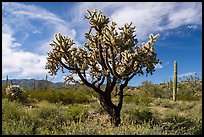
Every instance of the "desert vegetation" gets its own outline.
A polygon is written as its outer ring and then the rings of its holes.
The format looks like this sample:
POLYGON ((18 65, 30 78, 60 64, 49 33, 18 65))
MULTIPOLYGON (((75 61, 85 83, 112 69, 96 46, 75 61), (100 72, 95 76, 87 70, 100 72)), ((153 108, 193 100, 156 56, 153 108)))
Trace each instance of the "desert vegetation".
MULTIPOLYGON (((149 81, 145 81, 136 87, 126 87, 125 89, 127 94, 124 97, 124 105, 121 111, 121 124, 117 127, 113 127, 110 122, 109 116, 108 114, 93 96, 97 95, 93 90, 84 86, 78 89, 74 88, 66 89, 64 91, 55 89, 50 90, 49 88, 45 91, 38 91, 34 92, 25 89, 20 98, 16 100, 10 100, 6 95, 6 89, 4 85, 2 88, 2 134, 7 135, 21 134, 30 135, 60 134, 63 135, 115 135, 119 134, 134 135, 192 135, 202 134, 202 84, 197 82, 196 87, 189 89, 189 86, 195 82, 193 81, 178 82, 178 88, 176 101, 172 100, 173 95, 171 90, 168 89, 168 85, 163 83, 161 84, 154 84, 149 81)), ((113 103, 118 98, 113 96, 113 103)))

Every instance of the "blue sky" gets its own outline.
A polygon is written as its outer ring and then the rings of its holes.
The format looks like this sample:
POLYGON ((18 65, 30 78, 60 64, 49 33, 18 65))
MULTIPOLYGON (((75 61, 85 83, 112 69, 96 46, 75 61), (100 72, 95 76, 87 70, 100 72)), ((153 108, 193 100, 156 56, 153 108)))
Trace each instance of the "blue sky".
MULTIPOLYGON (((176 59, 178 63, 178 76, 187 76, 196 73, 202 75, 202 2, 168 2, 136 2, 132 3, 118 2, 117 3, 111 2, 106 3, 104 2, 45 2, 3 2, 2 5, 2 78, 5 79, 8 74, 10 79, 32 78, 44 79, 48 71, 44 69, 45 67, 47 52, 52 49, 49 45, 53 39, 54 34, 59 32, 72 38, 78 46, 82 46, 86 40, 83 33, 88 32, 89 28, 87 20, 84 17, 86 9, 101 9, 105 15, 109 16, 111 21, 116 21, 118 28, 126 23, 132 22, 136 27, 136 34, 140 44, 147 41, 150 33, 154 34, 161 34, 155 44, 155 50, 159 59, 163 62, 162 64, 157 66, 156 70, 153 75, 145 76, 135 76, 128 84, 132 86, 135 86, 146 80, 152 81, 154 83, 160 83, 169 80, 173 74, 173 63, 176 59)), ((59 72, 57 76, 53 77, 49 76, 49 79, 53 82, 63 81, 63 76, 66 75, 59 72)))

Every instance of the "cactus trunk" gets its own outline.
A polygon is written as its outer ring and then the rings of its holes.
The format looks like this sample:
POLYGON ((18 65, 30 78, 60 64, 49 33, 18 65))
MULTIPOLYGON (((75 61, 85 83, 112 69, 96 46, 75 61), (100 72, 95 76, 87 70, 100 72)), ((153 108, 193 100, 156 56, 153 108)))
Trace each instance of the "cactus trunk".
POLYGON ((46 75, 45 88, 46 91, 47 89, 47 75, 46 75))
POLYGON ((35 91, 35 78, 34 80, 34 93, 35 91))
POLYGON ((8 76, 7 74, 6 83, 6 88, 8 85, 8 76))
POLYGON ((173 101, 176 101, 177 87, 177 63, 178 62, 174 61, 174 74, 173 87, 173 101))

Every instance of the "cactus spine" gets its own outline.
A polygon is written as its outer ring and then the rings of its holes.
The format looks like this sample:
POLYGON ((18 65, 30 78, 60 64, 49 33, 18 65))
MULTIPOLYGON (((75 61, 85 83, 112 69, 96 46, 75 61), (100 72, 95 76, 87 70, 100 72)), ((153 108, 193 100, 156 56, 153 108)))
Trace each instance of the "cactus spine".
POLYGON ((177 63, 178 62, 174 61, 174 74, 173 87, 173 101, 176 101, 177 87, 177 63))

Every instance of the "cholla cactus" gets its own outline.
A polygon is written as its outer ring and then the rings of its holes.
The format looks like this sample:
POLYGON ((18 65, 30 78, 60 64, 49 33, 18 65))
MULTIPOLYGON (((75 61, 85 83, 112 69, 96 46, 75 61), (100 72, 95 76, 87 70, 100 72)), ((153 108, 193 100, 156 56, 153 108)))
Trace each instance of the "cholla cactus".
POLYGON ((21 94, 24 92, 19 86, 20 85, 9 85, 8 87, 7 85, 6 92, 6 97, 11 100, 18 100, 19 99, 21 94))
MULTIPOLYGON (((117 28, 116 29, 117 23, 113 22, 114 21, 110 22, 109 18, 103 15, 101 10, 92 10, 94 11, 87 10, 88 15, 84 17, 89 20, 90 28, 89 32, 84 34, 87 40, 83 48, 79 47, 74 47, 74 43, 72 39, 62 35, 59 33, 55 35, 55 41, 54 39, 50 45, 54 48, 48 54, 46 66, 46 70, 48 68, 51 75, 55 75, 59 69, 67 69, 72 74, 77 75, 86 86, 90 87, 96 91, 99 95, 100 101, 102 106, 109 114, 112 118, 112 122, 117 126, 120 122, 120 111, 122 106, 123 98, 123 90, 127 85, 130 80, 137 74, 142 76, 145 72, 147 76, 148 74, 152 74, 156 65, 162 63, 156 58, 156 54, 154 50, 154 43, 159 35, 150 34, 150 40, 144 43, 140 46, 137 45, 138 41, 135 34, 135 28, 132 23, 128 23, 121 27, 117 28), (111 100, 111 94, 114 89, 117 84, 119 89, 117 93, 119 97, 118 106, 114 105, 111 100), (101 88, 101 85, 106 85, 106 88, 101 88), (86 74, 89 74, 89 79, 86 74)), ((68 75, 65 79, 66 82, 70 82, 76 81, 73 76, 68 75)))

